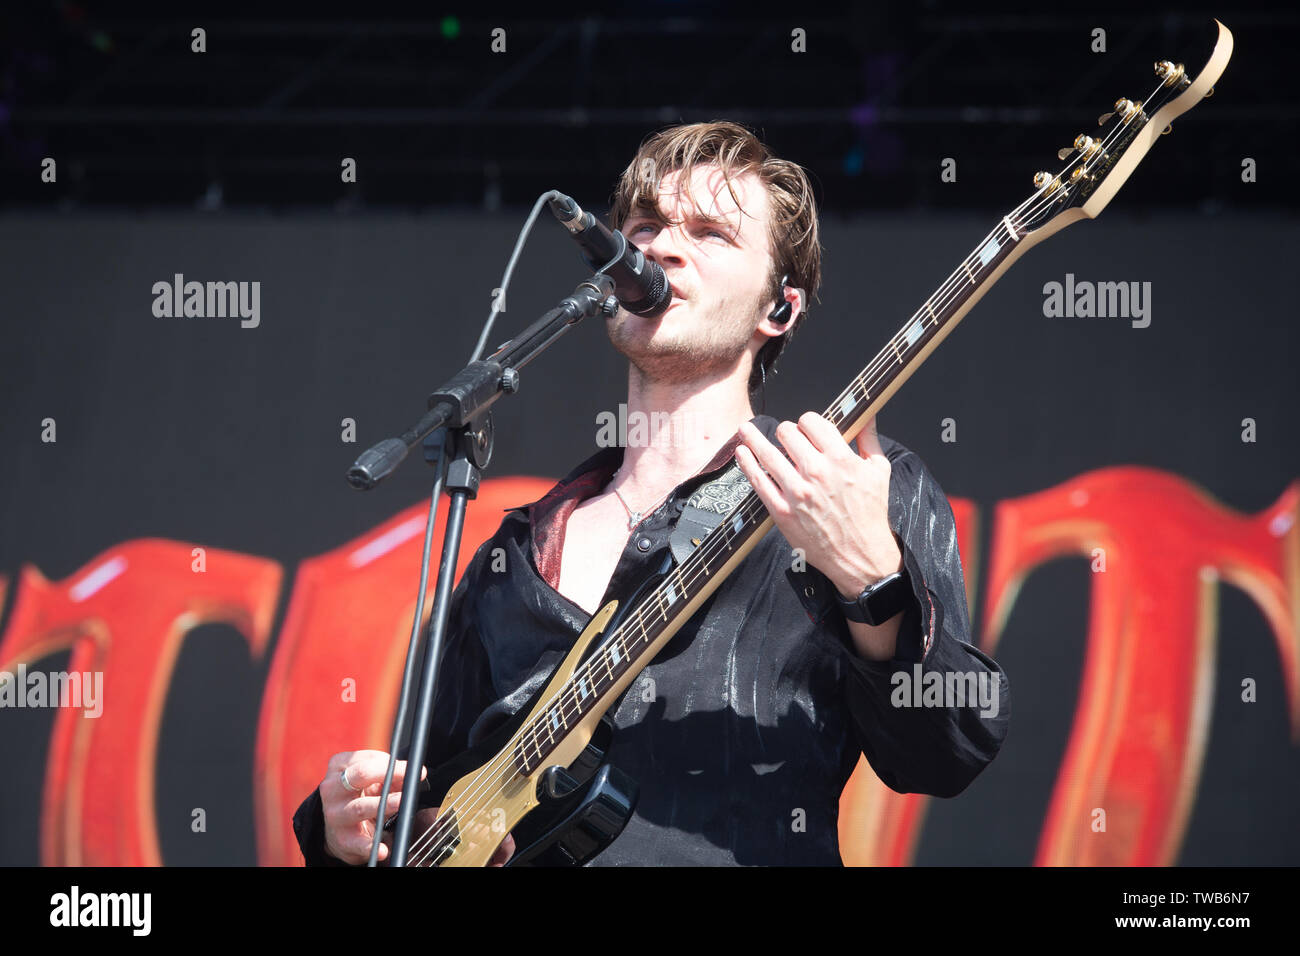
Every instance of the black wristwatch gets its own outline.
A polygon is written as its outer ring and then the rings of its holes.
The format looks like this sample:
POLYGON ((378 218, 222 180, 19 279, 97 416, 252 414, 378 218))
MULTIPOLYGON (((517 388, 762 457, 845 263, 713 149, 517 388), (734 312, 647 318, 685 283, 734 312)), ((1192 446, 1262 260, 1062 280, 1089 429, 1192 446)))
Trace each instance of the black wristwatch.
POLYGON ((907 607, 913 596, 909 572, 904 568, 868 586, 853 600, 846 600, 834 588, 837 601, 846 618, 850 621, 876 626, 889 620, 907 607))

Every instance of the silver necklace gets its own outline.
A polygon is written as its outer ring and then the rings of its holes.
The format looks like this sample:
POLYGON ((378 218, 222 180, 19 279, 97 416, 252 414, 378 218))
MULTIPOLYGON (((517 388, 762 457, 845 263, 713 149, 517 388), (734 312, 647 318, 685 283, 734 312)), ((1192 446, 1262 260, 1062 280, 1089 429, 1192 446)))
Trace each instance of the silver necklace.
MULTIPOLYGON (((645 513, 632 510, 619 491, 615 488, 611 488, 628 514, 628 526, 629 530, 634 529, 643 520, 645 513)), ((655 502, 655 507, 666 498, 672 492, 670 491, 655 502)), ((621 473, 621 468, 615 472, 614 479, 621 473)))

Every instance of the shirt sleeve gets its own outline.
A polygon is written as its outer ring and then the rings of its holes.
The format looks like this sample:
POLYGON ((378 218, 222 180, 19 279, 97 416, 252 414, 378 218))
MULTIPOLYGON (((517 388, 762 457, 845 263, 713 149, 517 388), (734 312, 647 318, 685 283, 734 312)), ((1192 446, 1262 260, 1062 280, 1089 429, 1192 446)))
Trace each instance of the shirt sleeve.
POLYGON ((948 797, 958 795, 995 757, 1007 732, 1010 715, 1009 681, 996 662, 971 644, 971 633, 954 518, 945 494, 918 456, 904 449, 896 459, 891 455, 890 524, 900 541, 914 596, 902 615, 894 659, 875 662, 859 657, 830 580, 814 569, 786 573, 810 617, 832 635, 843 665, 843 693, 855 739, 875 772, 890 789, 948 797), (973 699, 958 702, 956 698, 923 691, 939 682, 971 691, 973 699))
MULTIPOLYGON (((491 681, 486 654, 474 623, 476 615, 465 612, 468 595, 478 592, 474 582, 489 551, 490 540, 476 552, 453 595, 442 651, 443 665, 440 669, 426 749, 425 765, 432 769, 467 749, 470 728, 491 699, 491 681)), ((325 852, 323 807, 318 787, 304 800, 293 817, 294 831, 307 866, 349 866, 325 852)), ((407 759, 409 744, 399 748, 398 759, 407 759)), ((428 640, 429 630, 426 625, 424 639, 428 640)))

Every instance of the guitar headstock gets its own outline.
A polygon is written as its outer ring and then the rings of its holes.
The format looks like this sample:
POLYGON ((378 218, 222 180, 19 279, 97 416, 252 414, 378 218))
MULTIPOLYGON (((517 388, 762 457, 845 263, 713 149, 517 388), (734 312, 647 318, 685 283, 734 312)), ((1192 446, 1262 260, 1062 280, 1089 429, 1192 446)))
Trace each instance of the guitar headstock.
POLYGON ((1213 93, 1213 86, 1225 69, 1232 52, 1233 36, 1221 22, 1214 20, 1219 32, 1207 61, 1195 76, 1181 63, 1165 60, 1155 63, 1155 87, 1144 99, 1119 98, 1112 109, 1099 118, 1097 132, 1078 135, 1073 144, 1059 151, 1058 158, 1069 162, 1056 174, 1044 171, 1034 176, 1035 193, 1007 217, 1024 239, 1041 239, 1082 218, 1095 218, 1121 187, 1158 138, 1172 129, 1172 121, 1213 93))

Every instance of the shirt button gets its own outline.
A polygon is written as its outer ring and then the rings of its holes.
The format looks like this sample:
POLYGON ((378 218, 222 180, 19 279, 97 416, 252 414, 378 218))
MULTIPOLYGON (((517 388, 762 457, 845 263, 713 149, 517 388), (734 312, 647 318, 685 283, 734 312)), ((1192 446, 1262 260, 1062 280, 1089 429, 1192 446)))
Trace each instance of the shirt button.
POLYGON ((649 550, 652 544, 650 538, 642 536, 637 540, 636 545, 640 551, 645 552, 649 550))

